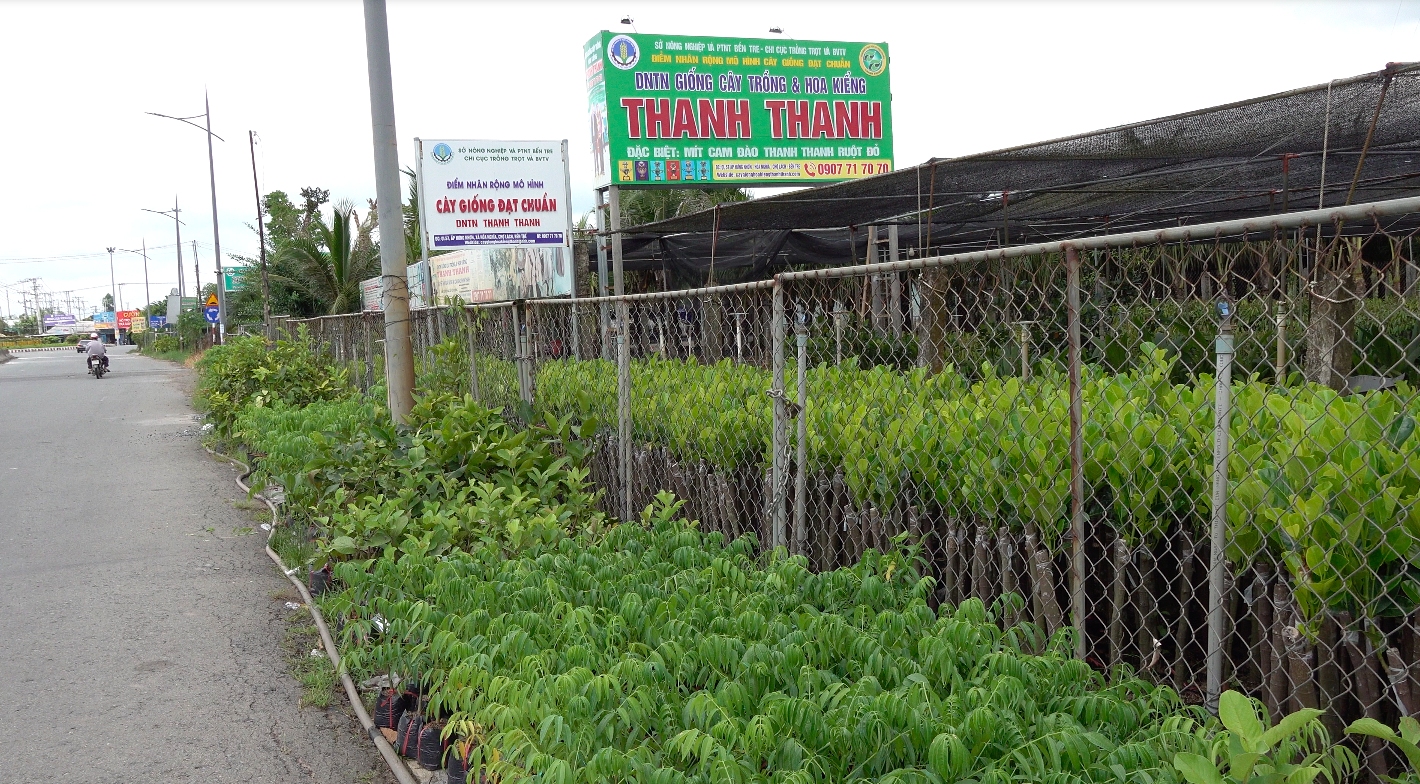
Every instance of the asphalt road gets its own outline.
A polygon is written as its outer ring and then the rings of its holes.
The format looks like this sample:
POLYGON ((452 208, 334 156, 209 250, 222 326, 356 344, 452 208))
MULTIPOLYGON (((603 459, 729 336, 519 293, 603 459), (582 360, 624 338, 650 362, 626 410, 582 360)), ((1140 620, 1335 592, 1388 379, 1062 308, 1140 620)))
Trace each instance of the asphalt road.
POLYGON ((112 373, 98 381, 86 374, 83 357, 72 351, 20 354, 0 367, 0 700, 0 782, 63 780, 100 782, 380 782, 390 779, 376 753, 336 700, 330 710, 299 706, 300 686, 290 677, 281 643, 287 627, 285 602, 296 595, 264 554, 262 533, 239 535, 256 522, 234 504, 245 498, 233 482, 234 470, 202 450, 190 401, 191 372, 171 363, 125 354, 112 355, 112 373))

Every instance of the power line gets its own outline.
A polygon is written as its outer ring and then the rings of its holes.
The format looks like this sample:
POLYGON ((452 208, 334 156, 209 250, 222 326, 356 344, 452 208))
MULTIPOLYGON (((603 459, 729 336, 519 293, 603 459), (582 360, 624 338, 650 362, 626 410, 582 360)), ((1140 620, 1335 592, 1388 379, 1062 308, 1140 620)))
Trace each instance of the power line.
MULTIPOLYGON (((0 264, 40 263, 45 262, 74 260, 92 258, 103 258, 107 256, 107 252, 97 252, 95 253, 46 256, 0 258, 0 264)), ((151 246, 150 251, 175 248, 174 244, 151 246)), ((198 240, 199 246, 211 250, 212 245, 198 240)))

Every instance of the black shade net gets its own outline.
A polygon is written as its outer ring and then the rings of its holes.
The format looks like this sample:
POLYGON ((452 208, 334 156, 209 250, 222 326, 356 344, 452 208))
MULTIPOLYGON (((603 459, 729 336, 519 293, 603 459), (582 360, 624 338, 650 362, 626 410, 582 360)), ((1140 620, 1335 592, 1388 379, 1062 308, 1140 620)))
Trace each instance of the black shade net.
POLYGON ((904 258, 1217 221, 1420 195, 1420 64, 1394 64, 1380 72, 1174 116, 962 158, 936 160, 888 174, 736 203, 627 229, 622 253, 627 270, 665 270, 677 278, 703 285, 710 269, 726 271, 715 282, 755 277, 769 268, 864 263, 869 227, 875 227, 880 241, 894 224, 904 258))

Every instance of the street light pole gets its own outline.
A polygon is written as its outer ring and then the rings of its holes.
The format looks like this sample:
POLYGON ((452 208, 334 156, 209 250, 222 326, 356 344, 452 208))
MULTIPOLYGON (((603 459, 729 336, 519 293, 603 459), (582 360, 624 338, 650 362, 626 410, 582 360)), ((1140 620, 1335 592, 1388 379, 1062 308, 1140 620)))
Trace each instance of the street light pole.
POLYGON ((119 331, 117 325, 117 287, 115 282, 114 267, 114 258, 115 247, 111 246, 107 248, 110 258, 111 284, 111 295, 114 308, 114 322, 115 344, 119 344, 119 331))
POLYGON ((179 217, 180 211, 176 194, 174 208, 170 211, 158 211, 145 208, 140 208, 144 211, 173 218, 174 222, 176 238, 175 245, 177 256, 177 273, 179 302, 178 315, 178 323, 173 326, 178 338, 180 350, 182 343, 180 324, 181 320, 183 289, 183 272, 182 267, 180 226, 182 222, 179 217))
MULTIPOLYGON (((216 260, 217 292, 219 303, 219 335, 225 331, 227 321, 223 280, 215 184, 215 169, 212 139, 225 140, 211 131, 210 104, 205 91, 204 94, 204 114, 187 117, 177 117, 151 112, 147 114, 186 123, 202 130, 207 134, 209 161, 209 177, 211 193, 212 216, 214 237, 214 248, 216 260), (205 118, 206 126, 199 126, 190 121, 199 117, 205 118)), ((200 298, 200 286, 196 293, 200 298)))

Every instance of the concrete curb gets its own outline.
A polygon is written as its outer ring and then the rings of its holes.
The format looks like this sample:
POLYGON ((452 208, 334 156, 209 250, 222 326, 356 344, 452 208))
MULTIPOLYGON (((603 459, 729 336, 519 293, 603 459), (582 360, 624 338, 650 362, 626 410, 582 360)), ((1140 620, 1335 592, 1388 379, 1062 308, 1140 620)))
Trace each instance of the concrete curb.
POLYGON ((239 488, 265 503, 272 514, 272 526, 268 536, 265 551, 278 568, 297 589, 317 627, 325 650, 340 679, 349 700, 361 724, 384 759, 391 772, 401 784, 419 784, 408 767, 374 724, 364 706, 357 689, 347 672, 342 669, 340 655, 321 612, 315 604, 306 586, 294 576, 300 568, 288 569, 277 553, 270 547, 270 541, 279 522, 279 510, 273 502, 261 494, 252 494, 250 488, 242 481, 255 470, 244 462, 203 446, 209 454, 242 467, 245 472, 235 480, 239 488))

